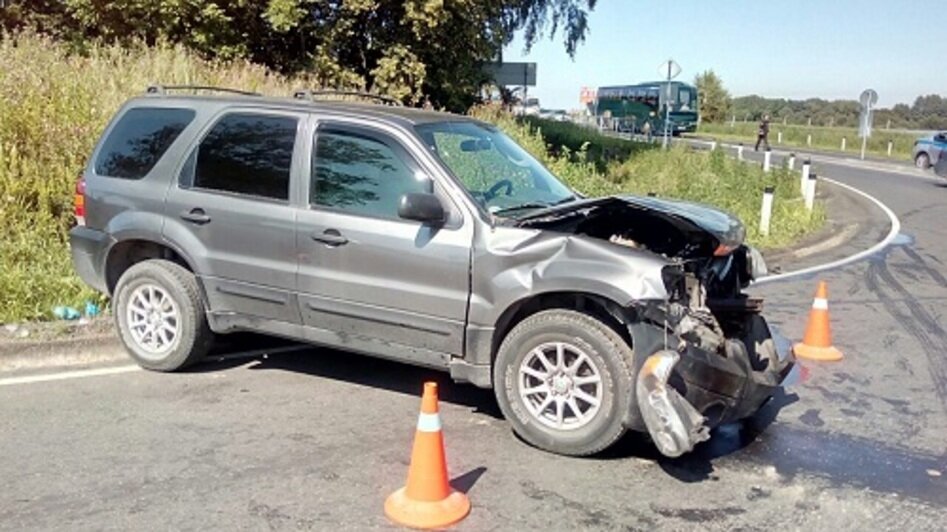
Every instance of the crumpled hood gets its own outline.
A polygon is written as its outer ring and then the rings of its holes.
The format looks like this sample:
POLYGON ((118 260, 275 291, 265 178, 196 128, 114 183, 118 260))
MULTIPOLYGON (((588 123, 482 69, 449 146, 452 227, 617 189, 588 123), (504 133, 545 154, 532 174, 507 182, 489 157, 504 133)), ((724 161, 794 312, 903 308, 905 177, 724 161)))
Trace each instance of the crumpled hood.
POLYGON ((517 220, 517 225, 528 226, 538 221, 558 218, 573 212, 611 205, 623 204, 661 216, 671 221, 677 226, 689 232, 703 232, 714 238, 719 246, 723 246, 730 250, 737 248, 745 241, 745 228, 740 220, 728 212, 709 206, 691 202, 630 195, 623 195, 583 199, 533 212, 517 220))

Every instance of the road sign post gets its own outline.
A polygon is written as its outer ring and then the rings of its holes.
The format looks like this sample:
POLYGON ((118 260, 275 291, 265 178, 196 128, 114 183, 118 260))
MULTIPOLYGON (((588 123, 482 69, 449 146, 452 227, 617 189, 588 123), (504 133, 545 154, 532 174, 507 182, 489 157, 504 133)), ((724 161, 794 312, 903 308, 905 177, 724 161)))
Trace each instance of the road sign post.
POLYGON ((666 62, 661 64, 659 68, 659 73, 666 76, 666 95, 665 110, 664 131, 662 147, 668 149, 670 142, 669 138, 670 130, 670 112, 672 91, 671 90, 671 80, 680 74, 681 70, 679 65, 670 58, 666 62))
POLYGON ((878 96, 876 91, 870 88, 863 91, 860 96, 859 100, 862 108, 859 120, 859 135, 862 139, 860 158, 864 160, 866 155, 867 141, 871 134, 872 122, 872 109, 877 104, 878 96))

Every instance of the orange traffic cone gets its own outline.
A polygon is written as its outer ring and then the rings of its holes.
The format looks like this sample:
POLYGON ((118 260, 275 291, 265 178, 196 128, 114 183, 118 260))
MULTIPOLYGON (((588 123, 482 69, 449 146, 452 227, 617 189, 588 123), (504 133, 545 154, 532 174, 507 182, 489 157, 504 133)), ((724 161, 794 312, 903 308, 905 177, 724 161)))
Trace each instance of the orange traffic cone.
POLYGON ((417 528, 441 528, 459 522, 470 512, 470 502, 466 495, 451 488, 449 484, 445 454, 439 414, 437 384, 429 381, 424 386, 424 390, 406 486, 392 493, 385 502, 385 512, 388 517, 399 524, 417 528))
POLYGON ((795 356, 812 360, 827 361, 836 361, 843 359, 843 354, 832 345, 832 339, 828 307, 827 292, 827 286, 824 281, 820 281, 813 303, 803 341, 792 346, 795 356))

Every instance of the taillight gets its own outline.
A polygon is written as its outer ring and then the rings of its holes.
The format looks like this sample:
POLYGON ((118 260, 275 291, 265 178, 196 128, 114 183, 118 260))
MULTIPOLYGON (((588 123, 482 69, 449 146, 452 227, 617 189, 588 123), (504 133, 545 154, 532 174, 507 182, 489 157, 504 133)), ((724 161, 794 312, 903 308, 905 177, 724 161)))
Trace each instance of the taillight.
POLYGON ((74 213, 77 225, 81 226, 85 226, 85 190, 86 186, 84 177, 80 177, 76 183, 74 199, 74 213))

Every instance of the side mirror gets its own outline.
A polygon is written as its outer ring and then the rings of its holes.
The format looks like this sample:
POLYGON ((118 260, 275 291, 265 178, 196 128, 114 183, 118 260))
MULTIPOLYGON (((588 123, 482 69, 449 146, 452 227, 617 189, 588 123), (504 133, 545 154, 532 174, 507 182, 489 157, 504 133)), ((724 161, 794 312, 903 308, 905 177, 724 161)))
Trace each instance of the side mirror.
POLYGON ((431 193, 408 193, 401 197, 398 210, 398 216, 404 219, 417 221, 430 224, 443 224, 446 220, 446 214, 440 199, 435 195, 431 193))

